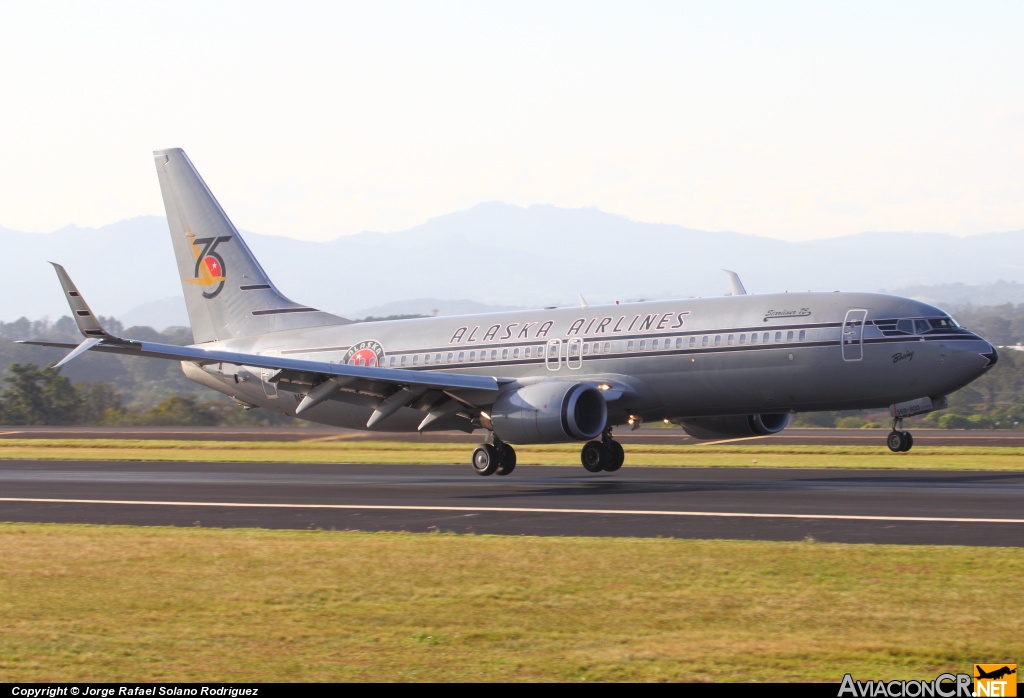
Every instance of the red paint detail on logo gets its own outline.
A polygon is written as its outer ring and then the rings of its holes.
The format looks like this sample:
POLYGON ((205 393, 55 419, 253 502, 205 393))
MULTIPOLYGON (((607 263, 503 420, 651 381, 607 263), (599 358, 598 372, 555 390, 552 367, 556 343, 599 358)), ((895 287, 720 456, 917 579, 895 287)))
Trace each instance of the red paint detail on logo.
POLYGON ((208 270, 213 277, 218 277, 222 276, 221 266, 215 258, 208 256, 203 260, 208 270))
POLYGON ((377 365, 377 354, 371 349, 363 349, 354 353, 349 360, 347 364, 363 366, 376 367, 377 365))

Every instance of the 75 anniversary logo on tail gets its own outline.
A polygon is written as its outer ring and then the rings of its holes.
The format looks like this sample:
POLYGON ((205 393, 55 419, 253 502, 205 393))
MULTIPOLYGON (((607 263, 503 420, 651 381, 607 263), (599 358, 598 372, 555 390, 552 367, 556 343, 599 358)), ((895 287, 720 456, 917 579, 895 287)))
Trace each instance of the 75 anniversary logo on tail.
POLYGON ((211 237, 197 239, 189 227, 187 235, 195 261, 194 278, 185 279, 186 282, 206 287, 213 287, 212 290, 203 291, 203 297, 209 299, 216 297, 222 290, 227 279, 224 260, 216 251, 217 246, 230 241, 232 236, 211 237))

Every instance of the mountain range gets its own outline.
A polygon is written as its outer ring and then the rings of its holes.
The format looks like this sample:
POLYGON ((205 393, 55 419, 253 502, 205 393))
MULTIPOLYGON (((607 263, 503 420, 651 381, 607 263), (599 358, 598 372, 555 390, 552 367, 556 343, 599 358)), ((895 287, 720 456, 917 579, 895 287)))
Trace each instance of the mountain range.
MULTIPOLYGON (((724 295, 729 287, 723 268, 736 270, 750 293, 851 290, 896 292, 943 304, 1024 302, 1024 231, 958 237, 940 234, 871 232, 836 238, 791 242, 733 232, 713 232, 635 221, 599 210, 483 203, 468 210, 441 216, 403 232, 362 232, 320 243, 242 231, 245 239, 279 289, 296 301, 352 318, 401 314, 461 314, 492 309, 575 305, 581 293, 589 303, 724 295)), ((146 215, 97 228, 68 227, 51 233, 27 233, 0 228, 0 242, 10 262, 0 277, 0 321, 63 316, 69 312, 48 260, 63 263, 97 314, 118 317, 123 323, 163 327, 186 322, 180 286, 164 217, 146 215)))

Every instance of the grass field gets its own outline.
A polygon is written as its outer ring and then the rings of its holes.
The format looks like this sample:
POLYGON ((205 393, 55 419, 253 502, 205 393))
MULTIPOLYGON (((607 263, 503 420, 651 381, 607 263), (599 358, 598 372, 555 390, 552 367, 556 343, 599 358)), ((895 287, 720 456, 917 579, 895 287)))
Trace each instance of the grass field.
MULTIPOLYGON (((354 440, 297 442, 258 442, 92 439, 0 439, 0 459, 185 461, 232 462, 372 463, 468 464, 473 446, 469 444, 437 444, 391 441, 354 440)), ((891 454, 881 441, 876 446, 792 446, 723 444, 719 445, 639 445, 626 447, 626 465, 661 466, 731 466, 900 469, 905 468, 938 469, 1019 470, 1024 459, 1024 447, 917 447, 909 453, 891 454)), ((579 444, 554 444, 516 447, 519 464, 558 465, 579 465, 579 444)))
POLYGON ((655 539, 553 538, 307 531, 279 531, 0 524, 0 681, 665 680, 839 680, 846 671, 858 678, 934 678, 940 671, 966 671, 974 661, 1012 662, 1024 658, 1023 549, 891 546, 655 539))

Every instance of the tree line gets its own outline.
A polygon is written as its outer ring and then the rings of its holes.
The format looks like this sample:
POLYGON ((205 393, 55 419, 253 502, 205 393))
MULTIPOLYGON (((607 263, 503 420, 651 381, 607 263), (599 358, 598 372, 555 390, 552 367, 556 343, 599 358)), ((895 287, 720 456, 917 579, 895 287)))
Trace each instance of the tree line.
MULTIPOLYGON (((82 338, 72 318, 64 316, 55 322, 21 320, 0 324, 0 365, 3 369, 0 396, 0 424, 109 425, 285 425, 306 423, 269 410, 245 410, 228 399, 186 379, 176 361, 87 353, 59 371, 45 366, 62 358, 68 350, 13 344, 18 339, 45 339, 77 344, 82 338)), ((965 306, 953 309, 952 315, 962 324, 1002 348, 997 365, 972 384, 950 395, 948 409, 913 418, 910 423, 918 427, 1024 429, 1024 352, 1006 347, 1024 345, 1024 304, 998 306, 965 306)), ((797 415, 793 425, 844 428, 873 427, 888 428, 892 420, 885 410, 807 413, 797 415)), ((114 318, 99 318, 110 332, 142 340, 181 345, 193 343, 190 329, 174 326, 160 333, 148 327, 124 327, 114 318)))

